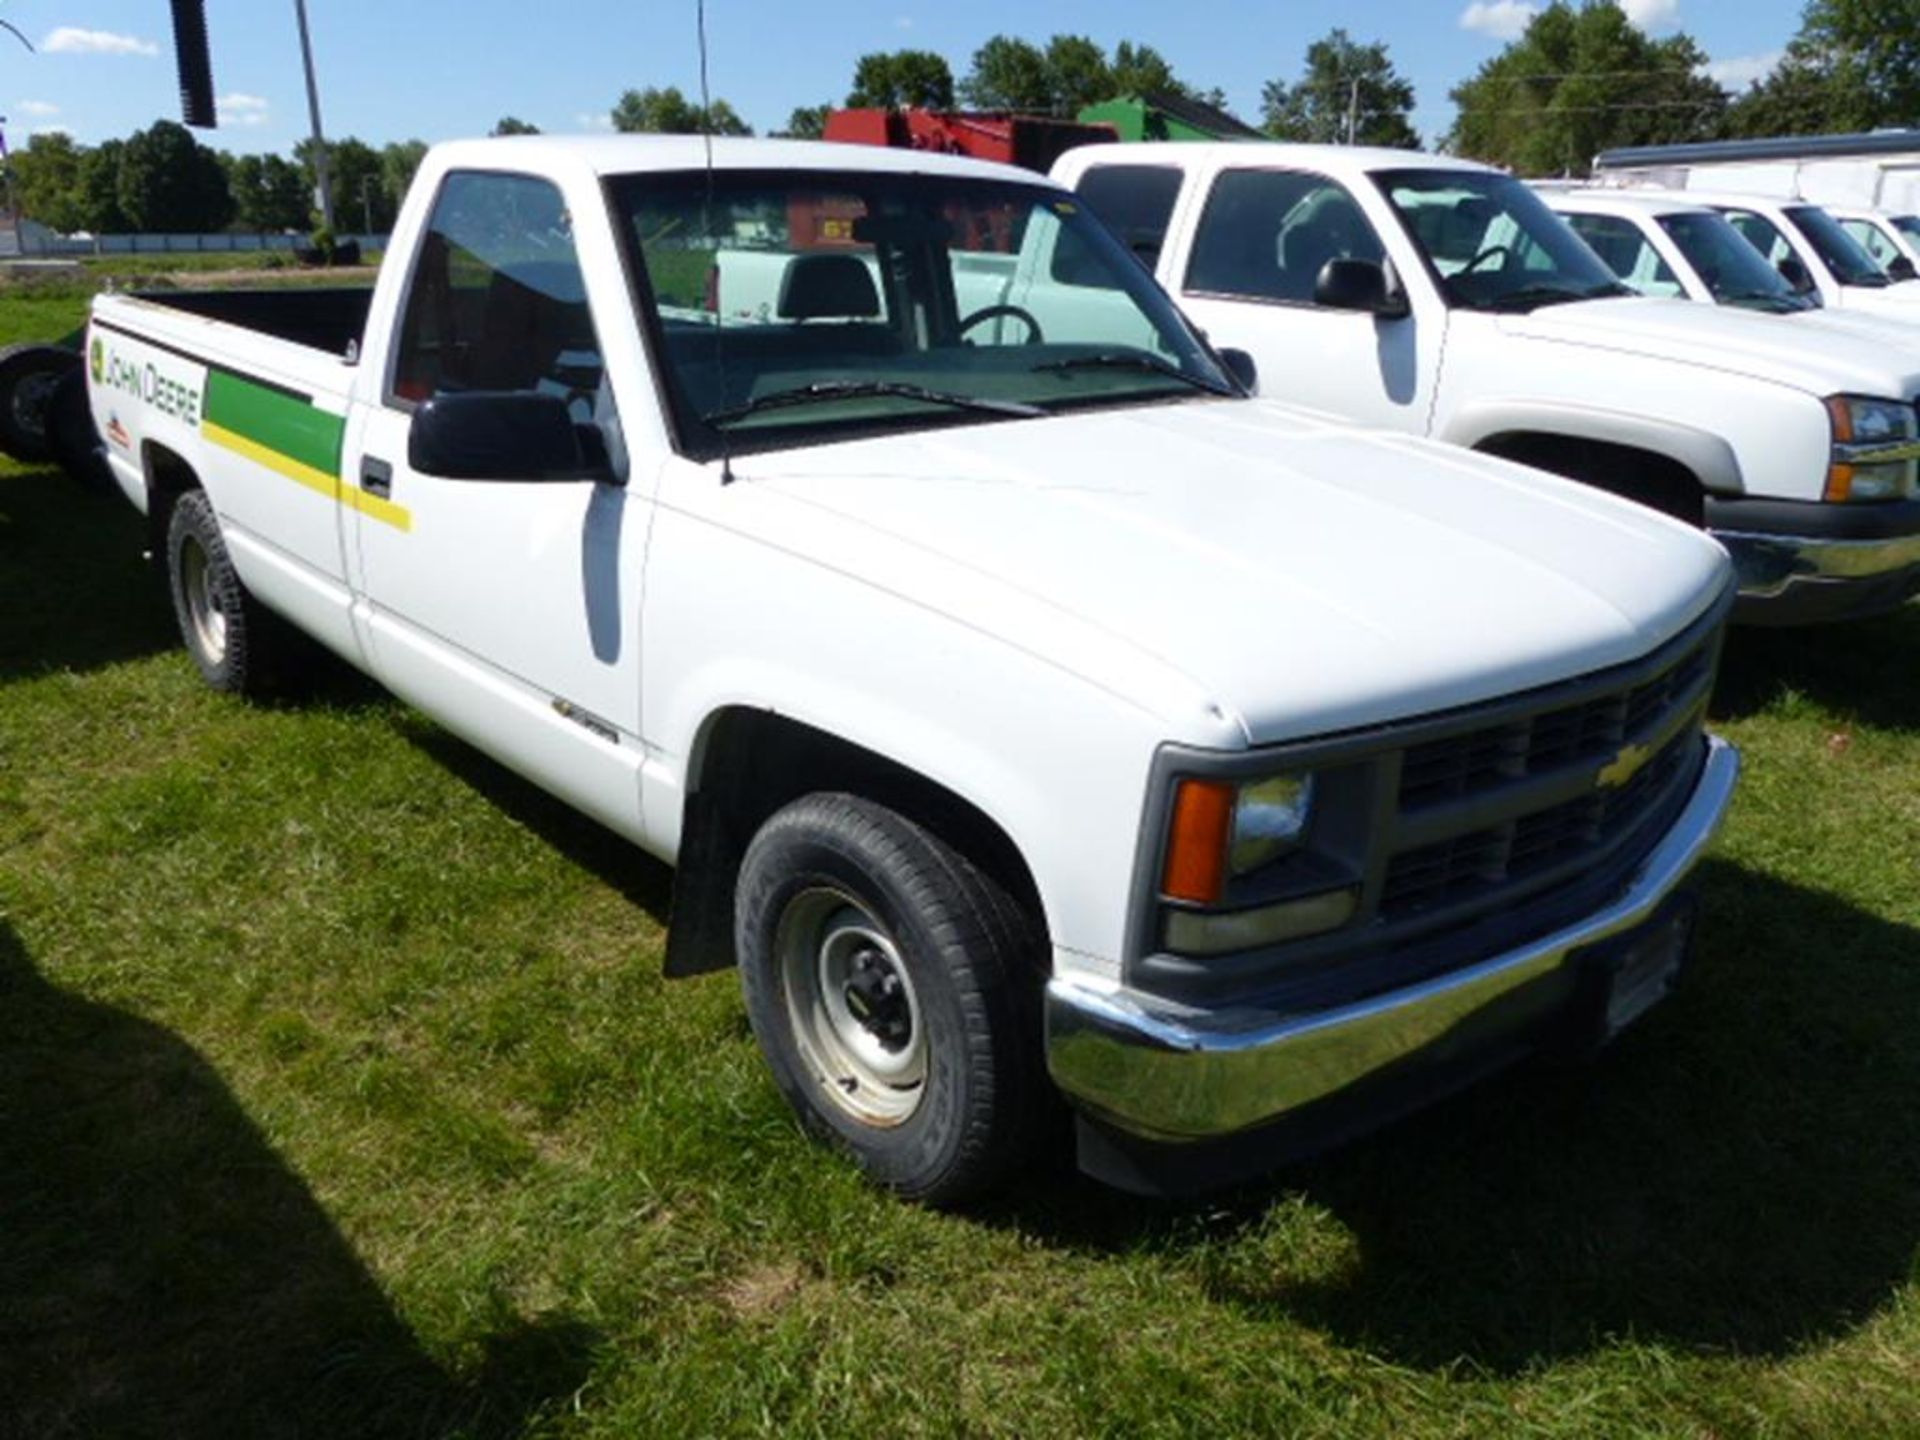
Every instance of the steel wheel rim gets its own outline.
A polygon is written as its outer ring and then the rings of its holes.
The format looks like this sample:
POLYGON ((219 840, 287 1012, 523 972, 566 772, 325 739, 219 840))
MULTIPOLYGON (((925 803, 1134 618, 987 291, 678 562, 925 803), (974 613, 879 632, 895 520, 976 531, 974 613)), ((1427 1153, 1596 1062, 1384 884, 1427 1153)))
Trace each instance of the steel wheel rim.
POLYGON ((806 1068, 835 1108, 863 1124, 888 1128, 903 1123, 917 1111, 924 1095, 927 1075, 925 1026, 912 978, 893 938, 865 906, 837 887, 812 887, 791 899, 782 914, 776 932, 776 953, 791 1032, 806 1068))
POLYGON ((204 548, 197 540, 189 536, 182 541, 180 556, 181 579, 191 626, 198 647, 211 663, 218 664, 225 658, 228 618, 213 592, 212 569, 204 548))
POLYGON ((52 391, 62 377, 53 372, 35 372, 22 378, 12 391, 11 410, 14 423, 20 431, 30 436, 44 439, 47 433, 47 420, 52 391))

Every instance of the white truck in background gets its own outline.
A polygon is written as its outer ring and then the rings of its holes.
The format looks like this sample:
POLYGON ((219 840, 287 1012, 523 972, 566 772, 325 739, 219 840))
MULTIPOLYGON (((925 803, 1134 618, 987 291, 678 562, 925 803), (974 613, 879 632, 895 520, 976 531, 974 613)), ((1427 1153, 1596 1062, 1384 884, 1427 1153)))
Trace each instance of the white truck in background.
POLYGON ((1620 494, 1711 531, 1731 552, 1740 582, 1739 619, 1776 624, 1852 618, 1902 605, 1920 586, 1920 352, 1829 331, 1779 326, 1759 314, 1636 296, 1526 185, 1484 165, 1400 151, 1272 143, 1092 146, 1066 153, 1053 168, 1130 245, 1213 342, 1249 353, 1262 391, 1353 421, 1509 457, 1620 494))
POLYGON ((101 296, 89 328, 90 400, 117 482, 148 517, 189 652, 210 684, 252 694, 302 630, 477 746, 676 868, 668 973, 740 967, 748 1015, 777 1082, 805 1124, 901 1194, 944 1203, 978 1191, 1030 1155, 1053 1086, 1074 1106, 1082 1166, 1134 1189, 1189 1190, 1372 1124, 1538 1046, 1600 1042, 1661 998, 1688 950, 1690 873, 1728 805, 1738 758, 1703 726, 1732 587, 1726 556, 1703 536, 1644 509, 1528 469, 1252 399, 1145 273, 1066 190, 1025 172, 924 153, 774 142, 535 138, 446 144, 425 159, 373 294, 101 296))

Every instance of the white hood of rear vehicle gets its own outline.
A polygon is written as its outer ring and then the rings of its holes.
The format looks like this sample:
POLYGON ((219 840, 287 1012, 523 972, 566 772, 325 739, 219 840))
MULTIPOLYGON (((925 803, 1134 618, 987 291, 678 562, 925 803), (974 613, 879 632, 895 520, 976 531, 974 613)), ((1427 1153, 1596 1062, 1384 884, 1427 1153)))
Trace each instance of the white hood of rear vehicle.
POLYGON ((1529 314, 1500 317, 1501 330, 1512 336, 1660 358, 1794 387, 1820 398, 1840 393, 1906 399, 1920 392, 1920 351, 1834 328, 1779 324, 1781 317, 1682 300, 1635 297, 1546 306, 1529 314))
POLYGON ((1364 432, 1269 401, 1197 401, 962 427, 738 459, 737 480, 761 491, 761 524, 822 530, 823 510, 835 519, 821 562, 852 570, 1170 718, 1173 740, 1188 738, 1178 722, 1202 708, 1255 744, 1328 734, 1499 697, 1639 658, 1709 609, 1729 581, 1726 555, 1707 537, 1645 509, 1570 482, 1431 442, 1364 432))

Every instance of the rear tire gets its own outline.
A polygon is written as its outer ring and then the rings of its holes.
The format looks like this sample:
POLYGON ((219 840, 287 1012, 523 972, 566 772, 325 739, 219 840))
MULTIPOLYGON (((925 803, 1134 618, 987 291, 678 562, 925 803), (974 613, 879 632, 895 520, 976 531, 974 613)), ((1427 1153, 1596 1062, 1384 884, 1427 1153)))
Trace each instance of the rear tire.
POLYGON ((257 699, 283 690, 289 678, 288 664, 297 636, 248 592, 231 563, 212 505, 203 491, 195 489, 178 496, 169 521, 166 556, 169 587, 185 647, 208 685, 219 692, 257 699))
POLYGON ((80 369, 80 357, 73 351, 46 345, 19 345, 0 350, 0 449, 24 464, 42 464, 53 457, 49 423, 54 388, 63 377, 80 369))
POLYGON ((778 1085, 810 1133, 846 1149, 873 1180, 907 1198, 943 1206, 975 1195, 1026 1157, 1048 1107, 1041 1063, 1035 928, 999 884, 931 832, 888 808, 849 794, 815 794, 791 803, 768 820, 747 848, 736 895, 736 943, 749 1018, 778 1085))

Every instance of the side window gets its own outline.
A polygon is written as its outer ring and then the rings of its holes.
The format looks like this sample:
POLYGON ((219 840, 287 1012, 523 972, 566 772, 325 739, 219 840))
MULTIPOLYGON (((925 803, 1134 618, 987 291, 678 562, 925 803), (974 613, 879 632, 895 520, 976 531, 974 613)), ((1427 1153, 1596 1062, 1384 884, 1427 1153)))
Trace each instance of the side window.
POLYGON ((1632 221, 1616 216, 1585 214, 1572 214, 1564 217, 1570 226, 1600 257, 1618 278, 1645 296, 1678 297, 1685 293, 1678 279, 1643 232, 1632 221))
POLYGON ((1765 218, 1755 213, 1737 210, 1724 212, 1732 226, 1772 264, 1776 266, 1795 254, 1782 234, 1765 218))
POLYGON ((1339 259, 1385 260, 1377 235, 1349 193, 1337 183, 1316 175, 1260 170, 1226 171, 1217 179, 1203 213, 1185 280, 1186 290, 1311 304, 1319 275, 1329 261, 1339 259))
MULTIPOLYGON (((1112 165, 1092 168, 1083 175, 1076 190, 1087 206, 1150 270, 1156 265, 1185 174, 1181 170, 1162 166, 1112 165)), ((1061 273, 1063 250, 1056 253, 1053 278, 1064 283, 1074 283, 1070 275, 1061 273)))
POLYGON ((1842 229, 1862 245, 1873 260, 1884 269, 1901 254, 1891 239, 1876 225, 1868 221, 1856 219, 1847 219, 1840 222, 1842 229))
POLYGON ((531 391, 564 396, 582 422, 592 417, 604 370, 568 216, 560 190, 542 179, 505 174, 455 173, 443 184, 423 243, 403 316, 392 384, 393 399, 417 403, 440 393, 467 391, 531 391))

